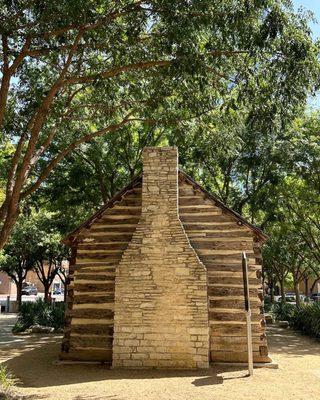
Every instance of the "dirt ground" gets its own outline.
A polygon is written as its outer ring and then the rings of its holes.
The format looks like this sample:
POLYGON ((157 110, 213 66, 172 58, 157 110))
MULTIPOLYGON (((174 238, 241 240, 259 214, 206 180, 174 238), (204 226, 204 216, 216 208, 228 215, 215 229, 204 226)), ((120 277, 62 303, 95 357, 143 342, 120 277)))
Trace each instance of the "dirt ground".
POLYGON ((271 355, 279 364, 279 369, 255 369, 253 377, 246 377, 246 370, 238 367, 215 366, 208 370, 198 371, 173 371, 111 370, 104 366, 90 365, 53 365, 59 351, 61 336, 37 336, 19 337, 11 335, 10 330, 14 322, 14 317, 0 317, 0 362, 4 362, 19 380, 19 390, 24 400, 48 399, 81 400, 144 400, 222 400, 226 399, 237 400, 279 400, 287 399, 320 400, 320 342, 303 336, 290 330, 271 328, 268 335, 271 355))

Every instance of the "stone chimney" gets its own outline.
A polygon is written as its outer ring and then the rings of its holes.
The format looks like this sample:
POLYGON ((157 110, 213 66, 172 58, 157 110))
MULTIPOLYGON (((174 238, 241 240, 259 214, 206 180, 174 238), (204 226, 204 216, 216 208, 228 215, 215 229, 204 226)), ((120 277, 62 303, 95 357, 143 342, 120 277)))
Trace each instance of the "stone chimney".
POLYGON ((115 309, 113 355, 113 368, 207 368, 209 364, 209 333, 208 322, 207 277, 206 270, 191 246, 179 218, 178 211, 178 156, 177 149, 173 147, 163 147, 161 148, 145 148, 143 155, 143 172, 142 211, 139 223, 130 243, 117 268, 115 287, 115 309))

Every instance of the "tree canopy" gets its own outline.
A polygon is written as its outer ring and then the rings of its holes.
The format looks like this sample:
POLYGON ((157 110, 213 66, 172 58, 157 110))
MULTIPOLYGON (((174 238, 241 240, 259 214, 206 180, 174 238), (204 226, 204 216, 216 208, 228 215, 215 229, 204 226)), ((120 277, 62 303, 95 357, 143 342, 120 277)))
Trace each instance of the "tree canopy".
POLYGON ((225 0, 218 3, 206 0, 172 2, 167 0, 139 1, 82 1, 67 0, 59 2, 21 1, 3 2, 0 8, 1 42, 0 126, 3 144, 15 147, 6 166, 5 198, 0 209, 1 222, 0 247, 7 241, 23 202, 42 185, 65 157, 105 135, 117 136, 128 130, 133 132, 166 130, 174 139, 186 133, 196 136, 198 132, 206 131, 209 137, 214 119, 239 108, 245 115, 245 125, 260 136, 271 135, 273 131, 283 128, 305 102, 307 95, 317 84, 319 68, 317 60, 318 46, 312 41, 307 15, 295 14, 288 0, 241 1, 225 0))

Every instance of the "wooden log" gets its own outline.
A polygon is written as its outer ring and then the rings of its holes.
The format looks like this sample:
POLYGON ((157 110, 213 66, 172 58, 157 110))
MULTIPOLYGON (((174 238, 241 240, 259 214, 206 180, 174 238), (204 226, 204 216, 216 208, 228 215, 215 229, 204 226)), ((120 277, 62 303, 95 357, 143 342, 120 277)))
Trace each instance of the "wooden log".
POLYGON ((248 231, 247 231, 243 228, 241 228, 223 229, 207 231, 207 232, 203 230, 199 231, 199 230, 188 229, 184 227, 186 231, 188 237, 191 241, 195 239, 202 238, 218 238, 222 240, 223 240, 223 238, 233 239, 233 240, 241 237, 241 238, 245 237, 252 238, 252 232, 248 231))
POLYGON ((101 319, 113 319, 114 317, 114 312, 113 310, 105 309, 91 309, 93 308, 85 309, 81 309, 83 308, 79 309, 68 310, 66 315, 67 315, 74 318, 78 318, 101 319))
POLYGON ((92 230, 96 228, 97 227, 107 226, 111 225, 109 226, 135 225, 137 224, 140 217, 139 215, 132 216, 127 218, 116 219, 112 216, 105 215, 94 223, 91 227, 90 229, 92 230))
MULTIPOLYGON (((201 261, 206 265, 208 264, 206 263, 211 263, 215 262, 218 264, 224 264, 222 263, 230 264, 234 264, 239 265, 239 259, 237 253, 236 255, 232 254, 228 255, 223 255, 219 254, 215 255, 204 255, 200 254, 197 252, 201 261)), ((252 257, 249 261, 251 265, 255 263, 255 261, 252 257)))
MULTIPOLYGON (((241 272, 242 274, 242 269, 241 262, 239 265, 239 261, 235 264, 231 263, 230 265, 228 262, 224 263, 220 263, 216 262, 214 260, 205 263, 206 268, 208 272, 222 270, 226 272, 241 272)), ((249 271, 254 272, 260 267, 252 264, 249 267, 249 271)))
POLYGON ((71 325, 70 332, 71 330, 71 336, 73 333, 78 334, 97 334, 101 335, 112 336, 113 334, 113 324, 104 324, 106 325, 100 324, 89 324, 87 325, 71 325))
POLYGON ((115 276, 106 275, 90 274, 85 274, 81 273, 83 274, 77 274, 76 277, 77 282, 80 281, 84 280, 99 281, 113 281, 115 280, 115 276))
POLYGON ((183 216, 202 215, 210 216, 215 215, 221 215, 222 213, 221 209, 215 207, 210 205, 199 205, 195 206, 191 205, 186 205, 188 206, 180 206, 179 209, 179 216, 183 216))
POLYGON ((100 350, 102 349, 94 350, 73 349, 69 353, 65 352, 60 353, 59 357, 61 359, 59 360, 77 361, 90 361, 103 362, 110 363, 112 360, 112 350, 110 349, 100 350))
MULTIPOLYGON (((211 338, 210 343, 210 348, 213 349, 222 349, 226 348, 226 349, 230 346, 247 345, 247 341, 245 337, 225 336, 223 337, 217 337, 211 338)), ((267 342, 265 336, 255 336, 252 340, 253 344, 259 346, 265 346, 267 342)))
POLYGON ((125 224, 121 225, 119 224, 115 225, 109 224, 107 225, 97 225, 93 226, 91 230, 83 233, 79 235, 80 239, 84 237, 89 238, 96 236, 100 236, 98 235, 105 236, 108 231, 110 235, 114 235, 117 231, 118 232, 122 234, 127 234, 131 233, 132 235, 136 228, 136 224, 125 224))
MULTIPOLYGON (((233 296, 239 296, 243 295, 243 287, 237 288, 211 287, 209 284, 208 289, 208 296, 222 297, 233 296)), ((262 292, 258 290, 260 289, 250 289, 249 292, 250 292, 250 296, 257 296, 259 292, 262 292)))
POLYGON ((122 243, 127 243, 131 242, 132 234, 123 234, 119 233, 115 235, 110 232, 106 232, 106 235, 99 235, 91 237, 87 237, 82 240, 82 244, 86 245, 89 244, 93 244, 91 245, 97 244, 101 244, 122 243))
POLYGON ((108 262, 116 264, 120 261, 122 253, 114 254, 108 254, 94 253, 90 254, 86 253, 79 253, 77 256, 78 262, 85 262, 85 260, 89 262, 97 262, 101 260, 105 260, 105 262, 110 261, 108 262))
POLYGON ((96 336, 90 337, 72 336, 70 342, 70 349, 79 348, 84 348, 88 347, 92 348, 111 349, 112 349, 112 345, 113 339, 112 337, 96 336))
MULTIPOLYGON (((232 255, 232 258, 237 257, 242 254, 242 250, 236 249, 237 250, 221 249, 217 249, 213 248, 209 249, 203 249, 195 248, 195 249, 197 253, 198 254, 202 256, 216 256, 231 257, 232 255)), ((252 258, 254 256, 253 253, 250 253, 250 249, 248 249, 247 254, 251 254, 252 258)))
POLYGON ((236 220, 232 217, 229 215, 222 214, 218 215, 195 215, 197 216, 190 215, 186 215, 182 213, 181 215, 180 213, 180 219, 182 223, 188 225, 194 223, 200 224, 199 225, 212 223, 213 224, 222 223, 226 223, 235 224, 236 220))
MULTIPOLYGON (((247 362, 247 352, 223 351, 210 351, 211 359, 214 362, 232 362, 230 363, 239 362, 243 362, 243 363, 247 362)), ((269 362, 272 360, 267 356, 261 356, 259 351, 255 351, 254 353, 253 351, 253 361, 256 363, 262 363, 269 362)))
POLYGON ((113 216, 117 216, 121 217, 126 216, 128 217, 133 216, 140 216, 141 212, 141 205, 130 206, 126 206, 118 205, 113 208, 108 210, 102 215, 101 220, 102 220, 108 216, 110 217, 113 216))
MULTIPOLYGON (((241 277, 220 276, 215 276, 213 277, 209 276, 208 279, 208 284, 211 285, 222 285, 220 286, 227 285, 235 285, 243 287, 243 282, 241 278, 241 277)), ((249 285, 254 286, 261 286, 261 282, 259 279, 255 278, 250 278, 249 281, 249 285)))
POLYGON ((128 245, 128 242, 118 242, 114 243, 106 242, 102 242, 96 243, 90 243, 80 244, 78 247, 78 251, 81 250, 81 251, 86 250, 122 250, 122 251, 126 249, 128 245))
MULTIPOLYGON (((245 313, 234 313, 230 312, 226 313, 214 312, 209 312, 209 321, 225 321, 242 322, 246 322, 246 318, 245 313)), ((259 322, 264 318, 263 315, 259 314, 252 314, 251 318, 253 323, 254 322, 259 322)))
MULTIPOLYGON (((236 309, 243 310, 243 300, 239 296, 239 300, 229 300, 228 298, 219 300, 215 300, 209 299, 209 308, 212 309, 222 308, 231 309, 236 309)), ((254 307, 260 307, 262 304, 261 300, 256 297, 251 299, 251 303, 254 304, 254 307)))
POLYGON ((226 250, 236 250, 240 252, 244 250, 250 252, 254 255, 252 251, 252 241, 219 241, 215 241, 213 237, 211 240, 201 241, 197 241, 191 240, 193 248, 198 250, 209 250, 213 249, 217 250, 221 249, 226 250))
POLYGON ((113 302, 114 300, 114 292, 110 292, 108 293, 104 293, 98 296, 92 295, 76 294, 74 297, 74 304, 81 304, 92 303, 97 304, 113 302))
POLYGON ((179 194, 179 207, 182 206, 192 205, 193 206, 206 204, 209 205, 213 203, 209 200, 204 200, 203 198, 196 196, 184 196, 179 194))
POLYGON ((101 284, 93 283, 88 283, 84 284, 78 283, 76 281, 74 288, 75 291, 82 292, 92 292, 90 293, 97 292, 113 292, 114 290, 115 284, 113 283, 99 283, 101 284))
MULTIPOLYGON (((213 338, 217 336, 219 337, 230 336, 242 337, 246 338, 247 332, 246 325, 244 324, 221 324, 217 323, 213 325, 210 325, 210 336, 213 338)), ((259 324, 252 324, 252 335, 258 337, 264 334, 265 332, 263 331, 265 331, 264 327, 259 324)))

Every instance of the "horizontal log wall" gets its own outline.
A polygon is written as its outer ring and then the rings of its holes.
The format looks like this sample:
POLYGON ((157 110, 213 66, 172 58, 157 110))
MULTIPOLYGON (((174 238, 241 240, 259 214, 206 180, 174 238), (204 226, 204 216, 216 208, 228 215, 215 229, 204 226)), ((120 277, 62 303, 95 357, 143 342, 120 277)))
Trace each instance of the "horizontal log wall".
POLYGON ((179 215, 191 244, 206 267, 208 275, 209 321, 210 327, 210 351, 212 361, 243 362, 247 360, 246 331, 243 297, 243 286, 241 257, 244 250, 249 260, 249 287, 251 298, 253 347, 254 357, 255 362, 269 362, 267 343, 265 333, 265 323, 262 306, 261 261, 260 244, 255 238, 253 231, 241 223, 230 213, 215 205, 212 199, 208 199, 202 191, 193 188, 191 184, 181 179, 179 190, 179 215))
POLYGON ((128 192, 123 198, 108 209, 87 229, 83 229, 78 237, 77 253, 76 262, 73 268, 74 272, 74 278, 69 287, 68 309, 66 313, 65 333, 60 358, 66 360, 77 360, 112 362, 113 325, 114 315, 114 284, 116 267, 129 243, 140 217, 141 211, 141 188, 137 187, 132 191, 128 192))
MULTIPOLYGON (((206 198, 203 192, 193 189, 192 185, 181 179, 179 187, 179 215, 190 242, 207 269, 209 286, 208 291, 210 326, 211 361, 246 361, 246 331, 243 307, 243 292, 241 258, 242 251, 246 251, 249 261, 249 281, 251 297, 253 342, 254 358, 256 362, 269 361, 262 305, 261 272, 261 252, 259 239, 255 239, 253 231, 241 224, 229 213, 224 211, 211 200, 206 198)), ((108 361, 112 361, 112 353, 115 269, 130 241, 141 214, 141 187, 136 186, 133 191, 126 194, 87 229, 83 229, 78 237, 77 259, 72 269, 74 274, 68 289, 68 310, 66 314, 65 334, 61 355, 61 359, 108 361)))

